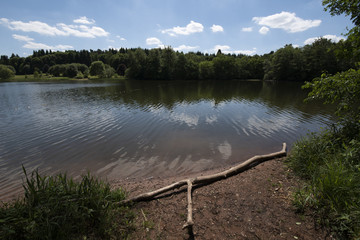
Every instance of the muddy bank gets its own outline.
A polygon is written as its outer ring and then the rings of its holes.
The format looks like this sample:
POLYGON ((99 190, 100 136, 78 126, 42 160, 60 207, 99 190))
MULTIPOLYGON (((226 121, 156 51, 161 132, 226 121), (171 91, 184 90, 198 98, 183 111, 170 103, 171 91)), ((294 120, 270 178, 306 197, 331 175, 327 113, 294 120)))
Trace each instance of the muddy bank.
MULTIPOLYGON (((194 222, 193 235, 181 228, 186 221, 187 211, 186 191, 179 191, 173 195, 146 202, 135 204, 137 231, 133 234, 132 239, 257 239, 331 239, 326 235, 326 231, 317 227, 312 217, 308 215, 300 215, 296 213, 291 201, 291 194, 300 182, 283 163, 284 159, 279 159, 266 162, 238 175, 200 188, 194 189, 193 194, 193 214, 194 222)), ((140 193, 151 191, 185 178, 196 176, 194 173, 193 176, 180 176, 164 179, 156 178, 137 180, 119 180, 112 183, 114 187, 123 186, 129 191, 130 196, 134 196, 140 193)), ((219 169, 206 172, 200 174, 205 175, 223 170, 219 169)))

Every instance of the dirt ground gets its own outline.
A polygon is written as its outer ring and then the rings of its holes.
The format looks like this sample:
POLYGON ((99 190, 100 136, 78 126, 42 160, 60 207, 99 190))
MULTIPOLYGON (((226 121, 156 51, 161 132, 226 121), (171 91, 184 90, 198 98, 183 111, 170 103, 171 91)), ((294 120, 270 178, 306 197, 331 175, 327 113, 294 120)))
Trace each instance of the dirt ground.
MULTIPOLYGON (((164 196, 154 200, 135 204, 136 218, 136 231, 132 234, 131 239, 263 239, 330 239, 325 230, 318 227, 312 217, 305 214, 297 214, 291 202, 291 195, 299 184, 297 179, 286 166, 282 158, 265 162, 235 176, 208 185, 193 189, 193 214, 194 224, 192 232, 182 228, 186 221, 187 215, 187 209, 186 186, 173 194, 164 196)), ((134 181, 128 180, 120 180, 114 183, 114 187, 122 186, 128 191, 131 197, 146 192, 157 189, 182 179, 195 176, 180 176, 166 179, 146 179, 134 181)), ((205 175, 224 170, 219 169, 208 172, 204 172, 197 175, 205 175)))

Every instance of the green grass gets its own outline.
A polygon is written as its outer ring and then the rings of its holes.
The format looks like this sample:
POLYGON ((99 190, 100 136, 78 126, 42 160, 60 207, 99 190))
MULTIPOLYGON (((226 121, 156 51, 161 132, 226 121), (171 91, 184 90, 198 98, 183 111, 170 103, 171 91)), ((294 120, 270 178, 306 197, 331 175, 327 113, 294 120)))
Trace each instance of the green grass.
POLYGON ((100 78, 92 76, 82 79, 63 77, 56 77, 49 75, 44 74, 37 76, 39 77, 34 77, 34 75, 30 74, 32 75, 17 75, 16 74, 14 78, 4 80, 0 80, 0 81, 11 82, 48 82, 53 81, 51 82, 81 81, 97 81, 95 82, 102 81, 107 81, 105 82, 112 81, 118 81, 123 80, 126 78, 123 76, 119 76, 111 78, 100 78))
POLYGON ((126 197, 125 191, 121 189, 111 190, 109 184, 95 178, 88 174, 83 176, 80 182, 76 182, 69 178, 64 174, 60 174, 56 176, 40 176, 37 171, 32 172, 29 177, 24 169, 26 179, 23 184, 24 190, 24 197, 20 198, 15 201, 7 203, 3 203, 0 209, 0 233, 1 239, 127 239, 129 234, 133 228, 132 222, 134 215, 128 206, 120 206, 118 203, 126 197))
POLYGON ((305 179, 306 184, 294 194, 294 205, 301 211, 308 209, 315 211, 318 221, 325 226, 329 227, 334 235, 339 239, 360 239, 360 134, 354 137, 353 132, 351 137, 341 129, 327 130, 319 134, 312 134, 296 143, 288 159, 288 163, 295 173, 305 179))

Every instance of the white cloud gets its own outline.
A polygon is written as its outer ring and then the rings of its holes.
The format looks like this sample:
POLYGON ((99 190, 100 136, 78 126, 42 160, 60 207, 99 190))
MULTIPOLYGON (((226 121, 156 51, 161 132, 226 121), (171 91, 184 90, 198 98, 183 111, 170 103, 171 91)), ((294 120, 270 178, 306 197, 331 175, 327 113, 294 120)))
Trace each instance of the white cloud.
POLYGON ((67 34, 55 27, 49 26, 48 24, 38 21, 31 21, 27 22, 17 21, 10 21, 4 18, 0 21, 10 29, 16 31, 30 32, 34 32, 38 33, 42 35, 54 36, 59 35, 63 36, 67 34))
POLYGON ((126 39, 118 35, 115 37, 119 39, 122 41, 126 41, 126 39))
POLYGON ((184 35, 188 35, 199 32, 203 32, 204 27, 203 26, 201 23, 198 23, 191 20, 189 24, 185 27, 179 27, 181 26, 174 27, 170 29, 166 29, 161 31, 162 33, 166 33, 170 35, 171 36, 184 35))
POLYGON ((162 43, 158 38, 154 37, 151 37, 146 39, 146 44, 149 45, 162 45, 162 43))
POLYGON ((199 116, 197 115, 189 115, 185 113, 173 113, 170 115, 170 119, 174 120, 173 121, 187 124, 190 127, 194 127, 198 125, 199 120, 199 116))
POLYGON ((261 28, 259 31, 260 34, 266 35, 269 31, 270 29, 267 27, 264 26, 262 27, 261 28))
POLYGON ((213 24, 211 28, 212 32, 215 32, 213 33, 218 32, 223 32, 224 30, 222 26, 213 24))
POLYGON ((89 28, 88 26, 82 25, 68 25, 61 23, 57 24, 57 26, 59 26, 66 36, 72 36, 79 37, 92 38, 108 36, 110 34, 103 29, 102 28, 93 26, 94 27, 89 28))
POLYGON ((230 46, 226 45, 215 45, 213 50, 215 51, 213 52, 218 52, 216 51, 221 50, 222 54, 223 53, 230 50, 231 48, 230 46))
POLYGON ((192 46, 180 45, 180 46, 173 49, 176 51, 180 51, 178 52, 185 51, 189 51, 194 50, 200 47, 198 46, 192 46))
POLYGON ((30 42, 28 41, 33 41, 34 39, 27 36, 15 34, 13 34, 12 37, 17 40, 21 41, 30 42))
POLYGON ((232 148, 230 144, 226 141, 218 146, 218 150, 222 156, 223 159, 225 160, 229 159, 232 154, 232 148))
POLYGON ((257 49, 255 48, 251 49, 253 50, 237 50, 233 51, 234 54, 238 54, 251 55, 255 54, 257 49))
POLYGON ((253 28, 251 27, 246 27, 242 28, 242 31, 245 32, 252 32, 253 30, 253 28))
POLYGON ((94 19, 90 19, 85 16, 81 17, 78 19, 73 20, 74 23, 85 24, 94 24, 95 22, 95 20, 94 19))
POLYGON ((301 18, 297 17, 295 13, 285 12, 283 10, 283 12, 268 16, 264 17, 254 17, 252 20, 258 24, 264 26, 266 26, 272 28, 279 28, 291 33, 300 32, 304 31, 310 28, 319 26, 321 24, 321 20, 305 20, 301 18))
POLYGON ((232 50, 230 46, 226 45, 215 45, 212 51, 212 52, 216 52, 215 53, 220 49, 223 54, 239 54, 252 55, 256 53, 256 48, 254 48, 251 50, 232 50))
POLYGON ((90 27, 83 25, 67 25, 63 23, 60 23, 55 26, 51 26, 45 23, 38 21, 31 21, 27 22, 17 21, 10 21, 5 18, 1 18, 0 23, 6 26, 10 29, 16 31, 30 32, 34 32, 39 34, 49 36, 72 36, 79 37, 92 38, 108 36, 110 34, 101 28, 96 26, 90 27))
POLYGON ((10 21, 6 18, 0 18, 0 24, 2 24, 7 25, 9 22, 10 21))
POLYGON ((26 43, 27 44, 23 45, 24 48, 33 49, 43 49, 60 50, 64 50, 73 49, 73 46, 67 45, 62 45, 50 46, 46 44, 33 42, 34 40, 34 39, 27 36, 15 34, 13 34, 12 37, 17 40, 21 41, 25 41, 26 43))
POLYGON ((61 45, 51 46, 41 43, 30 42, 32 41, 28 42, 23 46, 24 48, 33 49, 42 49, 47 50, 45 49, 52 50, 64 50, 73 49, 73 46, 67 45, 61 45))
POLYGON ((165 44, 164 46, 161 41, 157 38, 155 37, 151 37, 146 39, 146 44, 149 45, 156 45, 157 48, 165 48, 165 44))
MULTIPOLYGON (((328 39, 336 43, 340 41, 341 40, 345 40, 345 38, 340 36, 332 35, 326 35, 321 38, 323 38, 324 38, 328 39)), ((321 37, 312 37, 314 38, 309 38, 306 40, 304 42, 305 45, 310 44, 311 44, 317 40, 320 39, 321 37)))

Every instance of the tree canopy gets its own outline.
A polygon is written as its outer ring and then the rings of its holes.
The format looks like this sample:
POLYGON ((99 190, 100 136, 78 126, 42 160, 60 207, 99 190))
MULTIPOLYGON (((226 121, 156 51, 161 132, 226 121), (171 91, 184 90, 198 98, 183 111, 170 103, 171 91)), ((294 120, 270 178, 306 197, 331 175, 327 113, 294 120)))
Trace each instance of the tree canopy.
POLYGON ((0 65, 0 79, 7 80, 5 79, 9 79, 15 76, 15 73, 12 66, 4 65, 0 65))
POLYGON ((344 14, 350 17, 352 21, 356 26, 360 26, 360 1, 358 0, 323 0, 323 6, 325 6, 325 10, 330 12, 331 15, 339 15, 344 14))
POLYGON ((46 73, 54 76, 75 77, 80 78, 89 76, 110 77, 116 74, 132 79, 151 80, 197 80, 216 79, 220 80, 237 79, 261 79, 283 81, 308 81, 325 73, 333 74, 340 71, 344 71, 356 67, 356 63, 360 61, 360 54, 358 50, 360 46, 359 33, 358 28, 353 28, 354 34, 349 34, 348 39, 335 43, 328 39, 321 38, 303 47, 295 47, 290 44, 268 54, 251 56, 240 54, 226 54, 219 51, 215 54, 196 52, 185 53, 176 51, 170 47, 153 49, 132 48, 130 49, 88 50, 57 52, 40 50, 34 51, 31 56, 23 57, 13 54, 9 57, 5 55, 0 56, 0 64, 12 67, 17 74, 23 75, 37 73, 46 73))

